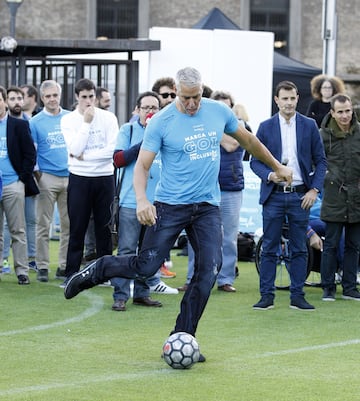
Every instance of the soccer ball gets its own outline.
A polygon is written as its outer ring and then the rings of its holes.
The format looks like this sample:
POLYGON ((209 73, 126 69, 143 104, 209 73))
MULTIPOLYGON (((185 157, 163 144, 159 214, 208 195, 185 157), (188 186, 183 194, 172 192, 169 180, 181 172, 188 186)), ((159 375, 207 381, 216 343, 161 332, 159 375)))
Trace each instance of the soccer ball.
POLYGON ((191 367, 194 363, 198 362, 200 354, 199 346, 195 338, 191 335, 185 332, 178 332, 171 335, 165 342, 163 346, 163 356, 167 364, 171 367, 175 369, 187 369, 191 367))

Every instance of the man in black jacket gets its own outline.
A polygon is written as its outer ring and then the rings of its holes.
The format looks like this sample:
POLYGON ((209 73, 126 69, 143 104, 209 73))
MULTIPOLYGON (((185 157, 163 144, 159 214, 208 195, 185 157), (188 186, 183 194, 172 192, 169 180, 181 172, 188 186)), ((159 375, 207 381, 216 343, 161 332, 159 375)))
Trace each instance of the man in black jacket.
POLYGON ((36 151, 31 136, 28 122, 24 120, 15 118, 9 116, 6 110, 6 89, 0 86, 0 139, 1 143, 0 156, 0 168, 2 175, 2 197, 0 203, 0 265, 2 265, 3 239, 3 222, 5 213, 11 237, 15 271, 20 285, 29 284, 28 269, 27 247, 25 231, 25 223, 24 208, 25 196, 37 195, 39 191, 32 174, 34 166, 36 162, 36 151))

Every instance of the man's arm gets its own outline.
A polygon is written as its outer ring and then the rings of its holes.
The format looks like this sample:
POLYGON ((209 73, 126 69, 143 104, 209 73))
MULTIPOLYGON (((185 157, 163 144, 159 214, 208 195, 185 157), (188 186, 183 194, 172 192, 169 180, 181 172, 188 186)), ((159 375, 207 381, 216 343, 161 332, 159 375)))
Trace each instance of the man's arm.
POLYGON ((228 152, 234 152, 235 150, 239 148, 239 146, 240 146, 238 141, 229 135, 225 134, 224 134, 220 142, 220 145, 228 152))
POLYGON ((279 161, 274 158, 270 152, 258 139, 258 138, 245 129, 240 123, 236 132, 232 134, 234 138, 238 141, 240 145, 256 158, 258 159, 270 167, 275 173, 279 180, 284 181, 288 184, 291 184, 292 180, 292 170, 286 166, 282 165, 279 161))
POLYGON ((133 182, 137 205, 137 218, 141 224, 151 226, 155 224, 157 216, 156 213, 156 209, 152 203, 147 200, 146 193, 146 189, 149 170, 156 155, 154 152, 149 151, 141 149, 136 163, 134 169, 134 173, 133 182))

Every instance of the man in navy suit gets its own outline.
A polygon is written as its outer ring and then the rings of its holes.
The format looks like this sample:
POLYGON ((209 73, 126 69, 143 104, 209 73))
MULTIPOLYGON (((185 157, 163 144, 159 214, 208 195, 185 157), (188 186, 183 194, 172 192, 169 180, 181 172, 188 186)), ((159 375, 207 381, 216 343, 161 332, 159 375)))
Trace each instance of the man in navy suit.
POLYGON ((270 151, 276 159, 293 170, 293 182, 289 187, 270 168, 256 158, 252 158, 250 165, 252 169, 262 180, 260 192, 260 202, 263 206, 263 238, 260 273, 260 301, 253 306, 254 309, 266 310, 274 307, 275 285, 277 254, 281 237, 283 224, 286 219, 289 226, 289 235, 290 259, 289 273, 291 282, 290 289, 290 307, 294 309, 311 310, 316 309, 305 300, 303 288, 306 279, 307 261, 306 233, 309 217, 309 210, 314 203, 323 185, 327 165, 322 142, 318 129, 314 121, 296 112, 299 95, 296 85, 289 81, 284 81, 277 84, 274 99, 280 111, 272 117, 261 123, 256 136, 270 151))
POLYGON ((38 194, 39 190, 33 176, 33 169, 36 162, 36 151, 31 136, 28 121, 10 116, 6 110, 7 91, 0 85, 0 168, 2 175, 3 190, 0 202, 0 265, 2 265, 3 243, 3 218, 5 213, 12 241, 12 247, 15 271, 20 285, 26 285, 30 283, 28 275, 29 265, 28 267, 27 245, 25 231, 25 221, 24 208, 25 196, 32 196, 38 194))

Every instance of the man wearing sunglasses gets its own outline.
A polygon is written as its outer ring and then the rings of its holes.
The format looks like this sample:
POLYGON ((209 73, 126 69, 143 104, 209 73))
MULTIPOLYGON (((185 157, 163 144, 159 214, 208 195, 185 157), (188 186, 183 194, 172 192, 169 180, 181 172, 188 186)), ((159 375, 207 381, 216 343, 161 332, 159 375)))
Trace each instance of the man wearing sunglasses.
POLYGON ((163 108, 174 101, 176 97, 176 91, 175 82, 173 78, 169 77, 163 77, 165 78, 160 78, 153 83, 152 91, 153 91, 159 94, 161 105, 160 103, 161 108, 163 108))

